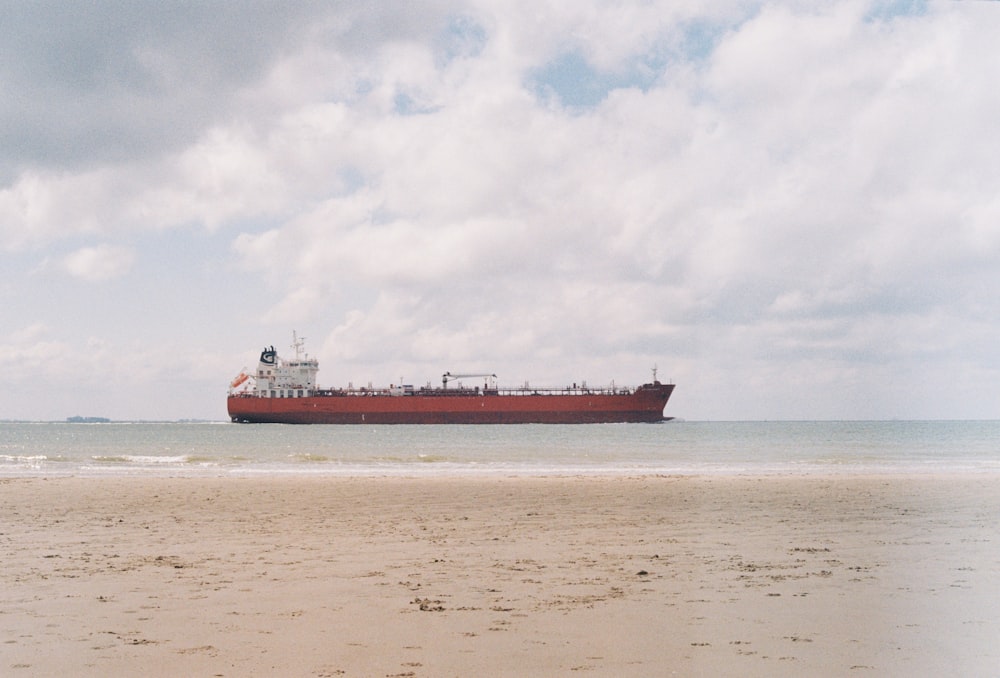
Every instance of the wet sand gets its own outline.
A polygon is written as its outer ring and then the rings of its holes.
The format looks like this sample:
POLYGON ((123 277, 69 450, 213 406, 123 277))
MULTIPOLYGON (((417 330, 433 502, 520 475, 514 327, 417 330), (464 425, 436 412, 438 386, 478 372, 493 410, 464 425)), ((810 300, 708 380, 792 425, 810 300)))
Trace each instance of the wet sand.
POLYGON ((0 674, 10 676, 576 676, 988 676, 1000 668, 1000 477, 972 476, 524 478, 86 478, 0 480, 0 543, 4 560, 0 593, 0 674))

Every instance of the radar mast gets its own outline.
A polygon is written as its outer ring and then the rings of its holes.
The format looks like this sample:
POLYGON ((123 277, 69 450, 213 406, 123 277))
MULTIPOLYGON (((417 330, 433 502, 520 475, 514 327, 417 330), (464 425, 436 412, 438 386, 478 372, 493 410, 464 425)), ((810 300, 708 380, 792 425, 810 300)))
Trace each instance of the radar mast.
MULTIPOLYGON (((296 331, 293 330, 293 342, 291 346, 295 353, 295 359, 300 360, 303 356, 303 352, 305 337, 298 337, 296 331)), ((308 356, 306 353, 305 356, 308 360, 308 356)))

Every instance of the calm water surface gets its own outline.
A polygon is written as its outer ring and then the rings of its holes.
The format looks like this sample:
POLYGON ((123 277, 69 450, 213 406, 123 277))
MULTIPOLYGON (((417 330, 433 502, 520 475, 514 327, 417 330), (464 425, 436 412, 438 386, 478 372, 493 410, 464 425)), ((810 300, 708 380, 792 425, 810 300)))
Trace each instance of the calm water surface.
POLYGON ((695 474, 848 473, 1000 473, 1000 421, 942 421, 828 422, 673 422, 657 424, 466 426, 313 426, 164 423, 0 423, 0 476, 204 475, 314 475, 628 474, 633 473, 695 474))

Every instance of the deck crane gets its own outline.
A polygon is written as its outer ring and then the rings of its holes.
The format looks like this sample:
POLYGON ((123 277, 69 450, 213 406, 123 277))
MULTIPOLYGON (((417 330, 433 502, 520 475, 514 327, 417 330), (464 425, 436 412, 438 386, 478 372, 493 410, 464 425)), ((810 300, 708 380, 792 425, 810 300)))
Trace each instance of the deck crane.
POLYGON ((447 390, 447 385, 449 381, 464 378, 473 378, 480 377, 496 379, 496 375, 487 373, 456 374, 447 372, 442 375, 443 388, 447 390))

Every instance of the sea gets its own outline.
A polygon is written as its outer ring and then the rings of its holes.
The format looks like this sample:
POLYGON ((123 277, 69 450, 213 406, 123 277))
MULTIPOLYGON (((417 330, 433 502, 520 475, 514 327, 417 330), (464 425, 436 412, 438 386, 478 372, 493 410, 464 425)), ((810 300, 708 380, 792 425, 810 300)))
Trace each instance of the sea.
POLYGON ((796 421, 710 422, 672 421, 654 424, 385 426, 253 425, 224 422, 186 423, 38 423, 0 422, 0 477, 125 476, 318 476, 641 475, 893 474, 1000 473, 1000 421, 796 421))

